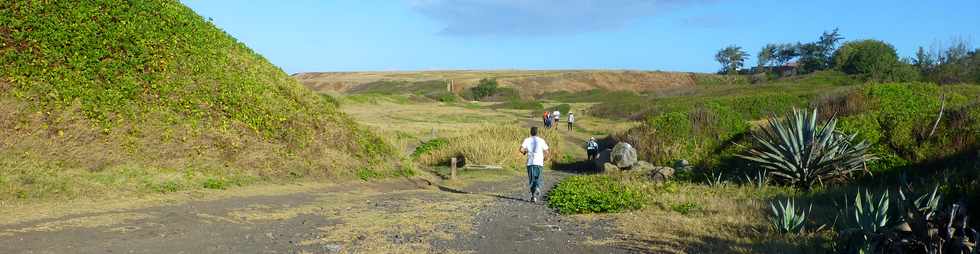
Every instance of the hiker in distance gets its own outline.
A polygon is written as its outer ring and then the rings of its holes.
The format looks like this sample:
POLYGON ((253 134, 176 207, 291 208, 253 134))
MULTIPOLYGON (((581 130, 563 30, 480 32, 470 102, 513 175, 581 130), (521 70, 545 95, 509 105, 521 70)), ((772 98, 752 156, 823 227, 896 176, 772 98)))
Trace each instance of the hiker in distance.
POLYGON ((572 129, 575 119, 575 117, 573 113, 569 112, 568 114, 567 127, 568 131, 572 131, 572 129))
POLYGON ((595 139, 594 137, 590 137, 590 138, 586 143, 586 147, 588 159, 590 161, 596 160, 599 152, 598 149, 598 144, 595 139))
POLYGON ((552 126, 556 128, 560 128, 560 111, 556 110, 555 111, 551 113, 553 121, 552 122, 552 126))
POLYGON ((530 127, 530 134, 531 136, 523 140, 520 150, 521 153, 527 156, 527 160, 526 165, 528 176, 530 191, 530 202, 537 202, 540 194, 541 182, 541 176, 545 160, 548 155, 549 146, 543 138, 538 137, 538 127, 530 127))

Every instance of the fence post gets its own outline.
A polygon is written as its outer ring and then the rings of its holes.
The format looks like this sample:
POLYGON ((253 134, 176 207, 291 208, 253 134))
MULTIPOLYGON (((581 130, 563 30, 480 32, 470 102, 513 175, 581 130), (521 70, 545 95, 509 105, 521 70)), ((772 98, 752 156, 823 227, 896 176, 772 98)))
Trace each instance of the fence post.
POLYGON ((450 179, 455 179, 457 174, 457 158, 453 157, 452 159, 451 157, 451 174, 450 179))

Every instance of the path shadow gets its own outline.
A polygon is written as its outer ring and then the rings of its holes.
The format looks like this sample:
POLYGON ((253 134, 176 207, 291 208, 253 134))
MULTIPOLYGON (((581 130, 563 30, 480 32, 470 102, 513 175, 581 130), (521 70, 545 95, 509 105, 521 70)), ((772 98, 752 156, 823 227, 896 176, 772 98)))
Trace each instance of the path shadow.
POLYGON ((506 196, 502 195, 493 193, 481 193, 469 192, 440 185, 437 185, 438 189, 441 191, 457 194, 477 195, 481 195, 501 199, 517 201, 525 201, 527 200, 506 196))
POLYGON ((580 161, 568 162, 563 163, 559 162, 552 163, 552 170, 559 171, 568 173, 581 174, 597 174, 602 172, 602 169, 600 167, 596 166, 594 162, 589 160, 584 160, 580 161))

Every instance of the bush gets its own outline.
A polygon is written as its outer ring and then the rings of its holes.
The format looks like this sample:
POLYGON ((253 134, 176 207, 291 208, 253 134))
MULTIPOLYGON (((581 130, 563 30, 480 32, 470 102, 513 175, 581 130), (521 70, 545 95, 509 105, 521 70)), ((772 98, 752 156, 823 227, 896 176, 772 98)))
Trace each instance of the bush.
POLYGON ((642 208, 644 200, 642 193, 619 182, 608 176, 572 176, 565 179, 554 187, 548 194, 548 206, 563 214, 594 213, 616 212, 642 208))
POLYGON ((710 102, 698 106, 686 112, 671 112, 650 118, 641 127, 632 129, 619 139, 634 145, 638 150, 642 158, 654 163, 667 165, 679 159, 685 159, 696 164, 705 164, 707 159, 717 149, 727 142, 736 138, 736 136, 748 130, 748 124, 738 113, 721 103, 710 102))
POLYGON ((498 84, 496 80, 497 79, 485 78, 479 81, 478 85, 470 89, 472 93, 473 98, 476 100, 480 100, 485 97, 493 96, 497 92, 498 84))
POLYGON ((891 45, 882 41, 874 40, 861 40, 844 43, 834 54, 833 59, 835 68, 837 68, 848 74, 857 75, 861 75, 872 81, 912 81, 917 78, 916 70, 899 61, 895 48, 891 45))
POLYGON ((432 151, 443 147, 448 144, 448 140, 444 138, 437 138, 422 143, 415 149, 411 156, 414 158, 418 158, 423 155, 427 154, 432 151))

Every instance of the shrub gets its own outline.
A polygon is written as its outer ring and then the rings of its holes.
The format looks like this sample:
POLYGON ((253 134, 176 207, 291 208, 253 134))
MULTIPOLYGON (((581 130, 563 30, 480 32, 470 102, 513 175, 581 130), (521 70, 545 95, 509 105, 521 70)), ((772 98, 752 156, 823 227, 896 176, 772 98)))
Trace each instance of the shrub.
POLYGON ((480 80, 477 86, 471 88, 472 95, 475 100, 479 100, 485 97, 493 96, 497 92, 498 84, 496 79, 489 78, 485 78, 480 80))
POLYGON ((855 142, 855 135, 847 136, 841 133, 835 132, 836 121, 833 117, 822 126, 817 125, 817 110, 815 109, 810 113, 794 109, 792 113, 782 119, 772 115, 768 120, 768 126, 764 127, 760 133, 753 133, 754 139, 759 143, 745 155, 738 156, 769 170, 771 174, 788 182, 799 188, 809 190, 813 184, 842 176, 851 172, 861 170, 865 162, 874 159, 873 155, 866 153, 870 145, 863 141, 855 142))
POLYGON ((723 144, 731 140, 748 129, 748 125, 738 113, 721 103, 709 102, 697 106, 686 112, 671 112, 650 118, 641 127, 632 129, 623 136, 619 138, 637 147, 640 156, 656 164, 669 164, 679 159, 685 159, 698 164, 705 164, 705 160, 717 149, 723 144))
POLYGON ((448 140, 444 138, 437 138, 422 143, 414 150, 411 156, 414 158, 419 158, 419 157, 428 153, 432 151, 443 147, 448 144, 448 140))
POLYGON ((834 54, 833 59, 835 68, 837 68, 848 74, 857 75, 861 75, 870 80, 877 81, 911 81, 915 79, 917 71, 906 64, 900 62, 895 49, 892 45, 878 40, 862 40, 844 43, 834 54))
POLYGON ((572 176, 563 180, 550 191, 548 197, 548 206, 563 214, 593 213, 616 212, 642 208, 644 200, 642 193, 619 182, 608 176, 572 176))
POLYGON ((804 229, 804 225, 807 215, 808 214, 801 209, 798 210, 793 200, 788 199, 783 202, 777 201, 774 203, 770 203, 772 214, 770 218, 771 227, 779 233, 802 233, 804 229))

